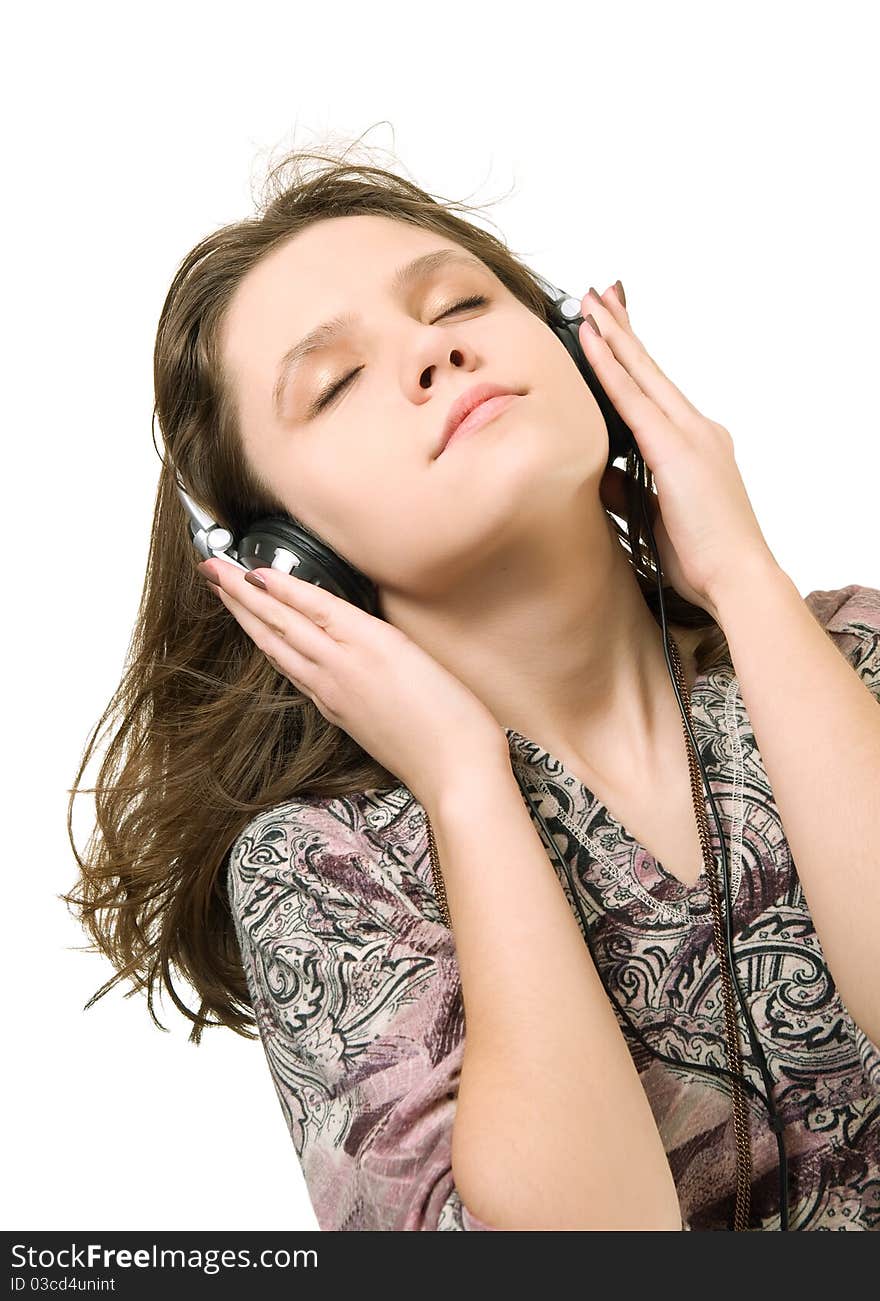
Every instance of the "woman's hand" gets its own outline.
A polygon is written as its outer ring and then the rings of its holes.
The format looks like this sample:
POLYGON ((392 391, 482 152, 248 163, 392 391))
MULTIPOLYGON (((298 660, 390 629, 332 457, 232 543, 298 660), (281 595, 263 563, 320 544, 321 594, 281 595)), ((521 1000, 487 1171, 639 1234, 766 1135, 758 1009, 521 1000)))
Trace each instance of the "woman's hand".
MULTIPOLYGON (((701 414, 668 378, 632 331, 628 313, 612 287, 600 296, 592 287, 581 302, 580 344, 610 400, 633 433, 658 490, 648 498, 649 514, 664 575, 680 595, 717 617, 721 589, 755 557, 775 562, 753 511, 735 460, 732 437, 725 427, 701 414), (602 334, 595 335, 585 317, 590 313, 602 334)), ((627 477, 622 469, 610 466, 599 485, 602 501, 616 514, 625 519, 626 501, 624 487, 627 477)))
POLYGON ((487 763, 510 764, 509 744, 504 730, 480 699, 398 628, 314 584, 277 570, 262 567, 253 572, 266 583, 266 591, 246 579, 241 569, 215 557, 196 566, 199 573, 216 585, 219 598, 270 662, 314 703, 324 717, 345 730, 362 747, 405 784, 424 807, 432 804, 453 781, 459 787, 464 773, 482 770, 487 763))

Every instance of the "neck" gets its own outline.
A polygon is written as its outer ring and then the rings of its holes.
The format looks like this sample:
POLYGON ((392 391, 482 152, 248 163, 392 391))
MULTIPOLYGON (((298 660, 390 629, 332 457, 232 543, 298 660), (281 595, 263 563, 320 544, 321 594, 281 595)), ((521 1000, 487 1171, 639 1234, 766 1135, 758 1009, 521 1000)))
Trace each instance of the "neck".
MULTIPOLYGON (((662 631, 649 609, 609 517, 594 494, 594 509, 576 513, 567 526, 562 521, 518 552, 516 562, 495 558, 491 574, 471 574, 438 602, 410 601, 397 592, 382 592, 385 616, 469 687, 504 728, 512 728, 563 761, 577 764, 583 775, 595 774, 607 789, 629 785, 637 774, 654 772, 680 736, 680 716, 665 660, 662 631)), ((676 635, 688 690, 695 676, 690 651, 676 635)))

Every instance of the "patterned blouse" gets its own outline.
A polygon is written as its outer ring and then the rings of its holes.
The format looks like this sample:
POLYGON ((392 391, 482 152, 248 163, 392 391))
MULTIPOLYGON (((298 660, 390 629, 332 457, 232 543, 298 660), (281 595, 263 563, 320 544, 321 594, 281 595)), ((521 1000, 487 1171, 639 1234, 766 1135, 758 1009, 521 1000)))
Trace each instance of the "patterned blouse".
MULTIPOLYGON (((294 800, 257 815, 239 835, 229 854, 227 878, 231 908, 262 1045, 320 1230, 490 1230, 462 1202, 452 1177, 451 1145, 465 1030, 454 935, 443 923, 432 881, 425 812, 405 785, 336 798, 294 800)), ((727 839, 738 971, 773 1080, 789 1164, 789 1223, 791 1230, 867 1230, 880 1228, 880 1049, 853 1023, 826 967, 729 656, 695 681, 691 694, 693 726, 727 839)), ((562 763, 526 737, 507 728, 513 770, 539 806, 570 870, 606 981, 653 1047, 682 1061, 676 1068, 635 1049, 634 1057, 669 1159, 686 1230, 726 1229, 732 1221, 735 1151, 729 1086, 687 1063, 726 1064, 719 979, 705 878, 688 887, 666 871, 562 763)), ((806 605, 880 702, 880 590, 855 584, 806 596, 806 605)), ((779 1228, 778 1150, 763 1104, 748 1094, 753 1166, 751 1229, 779 1228)), ((744 1070, 759 1089, 763 1084, 740 1020, 744 1070)), ((571 889, 550 847, 548 852, 569 902, 571 889)), ((709 833, 718 859, 717 828, 706 803, 709 833)))

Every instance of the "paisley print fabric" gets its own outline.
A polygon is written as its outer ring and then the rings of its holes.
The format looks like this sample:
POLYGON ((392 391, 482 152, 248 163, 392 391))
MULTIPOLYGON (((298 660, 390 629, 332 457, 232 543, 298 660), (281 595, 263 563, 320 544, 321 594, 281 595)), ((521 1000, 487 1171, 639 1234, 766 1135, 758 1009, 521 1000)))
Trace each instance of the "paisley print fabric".
MULTIPOLYGON (((462 1204, 451 1170, 451 1141, 466 1030, 453 934, 443 923, 433 887, 424 810, 404 785, 340 798, 291 801, 259 815, 244 828, 230 851, 226 884, 263 1049, 321 1230, 491 1230, 462 1204)), ((848 1014, 826 966, 729 657, 694 683, 690 701, 695 732, 728 845, 737 971, 769 1066, 789 1164, 790 1229, 867 1230, 880 1228, 880 1051, 848 1014)), ((513 729, 507 729, 513 770, 540 810, 569 870, 565 874, 547 849, 575 915, 575 890, 604 979, 649 1043, 681 1064, 660 1063, 627 1037, 670 1161, 686 1230, 726 1229, 733 1210, 735 1148, 727 1083, 692 1069, 698 1063, 726 1066, 720 985, 705 878, 688 887, 669 874, 559 760, 513 729)), ((880 590, 855 584, 806 596, 807 606, 880 703, 880 590)), ((751 1226, 755 1231, 779 1228, 778 1149, 761 1101, 749 1098, 753 1170, 751 1226)), ((763 1083, 740 1019, 745 1072, 760 1090, 763 1083)), ((717 827, 707 798, 709 834, 718 860, 717 827)))

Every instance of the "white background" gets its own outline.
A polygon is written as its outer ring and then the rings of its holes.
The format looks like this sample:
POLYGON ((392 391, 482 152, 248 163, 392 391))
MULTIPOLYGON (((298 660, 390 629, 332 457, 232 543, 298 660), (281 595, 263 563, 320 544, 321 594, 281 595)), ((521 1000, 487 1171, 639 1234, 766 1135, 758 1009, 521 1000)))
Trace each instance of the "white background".
MULTIPOLYGON (((82 1005, 111 973, 56 896, 77 879, 65 827, 67 796, 86 737, 118 682, 142 585, 159 460, 151 439, 153 338, 160 308, 178 261, 208 231, 252 212, 252 189, 283 150, 349 140, 383 119, 366 140, 434 194, 479 203, 503 197, 486 211, 514 250, 548 279, 578 294, 623 279, 635 330, 690 400, 732 432, 739 466, 767 541, 802 593, 856 583, 880 588, 877 495, 878 214, 876 176, 878 100, 872 4, 686 4, 468 5, 177 3, 145 6, 33 4, 7 16, 4 86, 4 489, 7 595, 4 645, 7 729, 4 821, 6 1017, 4 1228, 17 1229, 278 1229, 317 1228, 260 1045, 215 1029, 197 1049, 187 1041, 190 1025, 165 997, 158 1011, 170 1034, 155 1030, 142 996, 124 999, 121 986, 85 1013, 82 1005)), ((79 799, 78 844, 90 830, 88 797, 79 799)))

